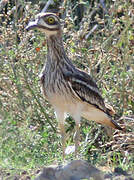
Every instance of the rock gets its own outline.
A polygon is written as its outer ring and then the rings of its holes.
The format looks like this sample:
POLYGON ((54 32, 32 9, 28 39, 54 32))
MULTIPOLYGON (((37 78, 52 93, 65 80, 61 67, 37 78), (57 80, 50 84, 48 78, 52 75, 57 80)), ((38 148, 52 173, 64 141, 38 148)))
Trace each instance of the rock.
POLYGON ((91 176, 94 180, 103 180, 104 178, 104 177, 101 171, 98 169, 89 164, 85 161, 81 160, 74 160, 67 164, 68 165, 59 166, 53 167, 55 166, 44 167, 43 171, 39 174, 39 176, 34 179, 37 180, 76 180, 85 179, 90 179, 91 176))

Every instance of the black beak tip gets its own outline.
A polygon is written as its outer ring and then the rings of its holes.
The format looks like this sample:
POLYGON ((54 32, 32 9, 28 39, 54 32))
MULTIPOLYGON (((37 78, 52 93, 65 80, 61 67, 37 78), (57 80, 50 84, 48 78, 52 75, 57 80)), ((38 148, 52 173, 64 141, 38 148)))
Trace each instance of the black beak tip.
POLYGON ((29 31, 30 29, 31 28, 27 25, 25 28, 26 31, 29 31))

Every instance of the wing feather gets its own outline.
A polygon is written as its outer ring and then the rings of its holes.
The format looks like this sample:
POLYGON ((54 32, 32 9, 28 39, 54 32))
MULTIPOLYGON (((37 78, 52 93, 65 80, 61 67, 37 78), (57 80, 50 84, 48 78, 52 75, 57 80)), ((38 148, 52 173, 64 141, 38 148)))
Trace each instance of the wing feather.
POLYGON ((77 69, 77 71, 75 72, 64 72, 64 76, 69 83, 69 84, 74 91, 81 100, 86 102, 90 104, 95 106, 97 108, 109 115, 110 115, 109 112, 108 112, 103 99, 96 84, 93 79, 92 79, 90 75, 89 75, 84 72, 77 69))

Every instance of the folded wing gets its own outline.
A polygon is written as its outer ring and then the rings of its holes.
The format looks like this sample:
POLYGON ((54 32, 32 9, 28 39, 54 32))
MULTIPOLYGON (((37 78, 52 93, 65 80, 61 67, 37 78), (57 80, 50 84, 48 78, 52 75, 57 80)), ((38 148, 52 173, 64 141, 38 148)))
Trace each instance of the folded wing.
MULTIPOLYGON (((116 129, 122 130, 122 129, 115 121, 111 119, 111 115, 112 115, 109 110, 110 109, 106 107, 103 99, 96 84, 92 78, 91 77, 91 76, 84 72, 77 69, 76 68, 76 72, 64 72, 64 76, 75 93, 82 101, 87 103, 93 106, 94 111, 91 112, 99 112, 105 116, 104 121, 101 122, 101 115, 100 117, 100 123, 105 124, 109 125, 116 129), (105 122, 106 120, 106 124, 105 122)), ((86 116, 88 116, 88 113, 87 111, 86 116)), ((91 115, 91 114, 89 115, 90 117, 91 115)), ((98 121, 95 122, 97 122, 99 123, 98 121)))

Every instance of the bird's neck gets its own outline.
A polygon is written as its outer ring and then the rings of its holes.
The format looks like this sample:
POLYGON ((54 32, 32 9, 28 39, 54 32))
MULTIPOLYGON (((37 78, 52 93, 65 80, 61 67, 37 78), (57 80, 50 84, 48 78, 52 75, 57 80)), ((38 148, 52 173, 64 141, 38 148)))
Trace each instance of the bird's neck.
POLYGON ((70 63, 68 64, 72 63, 67 56, 65 51, 64 49, 62 37, 60 32, 59 34, 54 35, 47 38, 47 49, 48 47, 47 52, 48 52, 47 55, 47 59, 49 62, 50 63, 54 63, 58 64, 63 63, 70 63))

